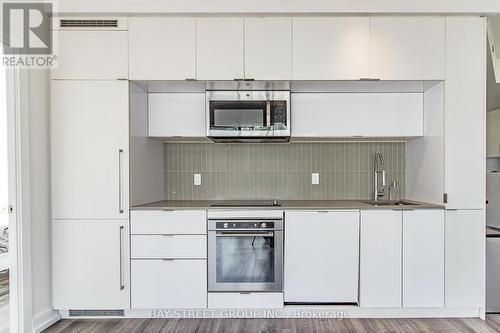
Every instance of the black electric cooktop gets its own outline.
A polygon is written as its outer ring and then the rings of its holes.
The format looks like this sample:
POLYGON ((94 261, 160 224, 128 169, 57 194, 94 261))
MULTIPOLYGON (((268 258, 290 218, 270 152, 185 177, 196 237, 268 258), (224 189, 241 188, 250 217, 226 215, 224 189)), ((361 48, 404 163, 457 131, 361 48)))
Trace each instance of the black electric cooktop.
POLYGON ((224 200, 226 201, 221 201, 215 202, 211 204, 211 207, 278 207, 282 205, 276 200, 224 200))

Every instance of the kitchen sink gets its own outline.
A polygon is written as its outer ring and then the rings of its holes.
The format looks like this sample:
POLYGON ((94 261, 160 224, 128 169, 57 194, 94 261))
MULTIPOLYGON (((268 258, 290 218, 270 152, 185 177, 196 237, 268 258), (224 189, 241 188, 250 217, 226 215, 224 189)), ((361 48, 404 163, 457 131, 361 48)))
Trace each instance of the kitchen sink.
POLYGON ((373 206, 405 206, 410 205, 414 206, 419 204, 413 202, 401 200, 399 201, 381 200, 379 201, 365 201, 363 202, 373 206))

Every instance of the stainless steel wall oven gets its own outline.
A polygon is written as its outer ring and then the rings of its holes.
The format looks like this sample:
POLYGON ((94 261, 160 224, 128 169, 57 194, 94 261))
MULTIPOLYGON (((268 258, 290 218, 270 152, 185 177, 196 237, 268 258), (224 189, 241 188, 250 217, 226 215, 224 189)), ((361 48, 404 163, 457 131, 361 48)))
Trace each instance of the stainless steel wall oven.
POLYGON ((268 217, 262 216, 244 216, 245 214, 237 214, 233 217, 224 214, 218 217, 209 215, 208 224, 208 291, 233 291, 237 292, 246 291, 283 291, 283 220, 282 212, 280 218, 272 214, 268 217))

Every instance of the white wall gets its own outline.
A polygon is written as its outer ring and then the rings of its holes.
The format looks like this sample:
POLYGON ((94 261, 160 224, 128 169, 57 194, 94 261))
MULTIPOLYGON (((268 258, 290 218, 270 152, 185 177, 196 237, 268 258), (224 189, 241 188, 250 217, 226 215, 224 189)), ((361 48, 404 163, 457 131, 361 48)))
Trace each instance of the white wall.
POLYGON ((8 193, 7 188, 8 184, 7 171, 7 120, 6 87, 6 78, 5 67, 0 66, 0 226, 4 226, 8 225, 8 214, 7 210, 8 200, 8 193))
MULTIPOLYGON (((487 52, 487 111, 491 111, 500 108, 500 83, 496 83, 491 54, 490 52, 487 52)), ((496 53, 500 55, 500 51, 496 53)), ((500 61, 496 61, 500 64, 500 61)), ((497 79, 500 81, 500 78, 497 79)), ((500 22, 499 25, 500 27, 500 22)), ((500 31, 499 34, 500 36, 500 31)))
POLYGON ((30 197, 31 211, 31 235, 32 242, 31 246, 32 280, 32 308, 34 320, 52 311, 51 286, 51 265, 50 198, 50 165, 49 159, 50 155, 49 120, 49 73, 45 70, 29 70, 29 77, 30 156, 30 181, 31 193, 30 197))

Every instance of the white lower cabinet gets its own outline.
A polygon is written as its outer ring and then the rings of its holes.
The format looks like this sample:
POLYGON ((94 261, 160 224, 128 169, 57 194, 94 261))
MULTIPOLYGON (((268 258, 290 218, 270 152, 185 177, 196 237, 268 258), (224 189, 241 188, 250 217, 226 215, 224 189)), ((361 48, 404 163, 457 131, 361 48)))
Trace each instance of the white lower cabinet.
POLYGON ((160 259, 158 260, 132 260, 131 269, 131 274, 132 308, 137 309, 152 309, 156 308, 160 309, 177 308, 207 308, 207 264, 205 259, 165 260, 160 259))
POLYGON ((53 289, 53 308, 58 309, 97 309, 101 310, 112 309, 129 309, 130 290, 129 278, 129 251, 128 240, 129 229, 127 220, 108 221, 94 220, 54 220, 52 224, 52 239, 53 289))
POLYGON ((445 273, 446 279, 446 296, 445 303, 446 307, 484 307, 485 255, 484 251, 485 245, 485 214, 484 210, 458 210, 454 211, 448 210, 446 213, 446 243, 445 273))
POLYGON ((419 210, 403 211, 403 307, 444 307, 444 253, 445 247, 444 240, 444 210, 419 210))
POLYGON ((207 308, 207 261, 206 210, 175 210, 171 211, 155 210, 133 210, 131 216, 131 308, 139 309, 207 308))
POLYGON ((367 210, 361 212, 360 241, 360 307, 389 307, 394 308, 402 306, 402 211, 386 210, 367 210))
POLYGON ((292 303, 358 303, 359 245, 359 211, 342 211, 289 211, 285 213, 284 290, 284 301, 292 303))

